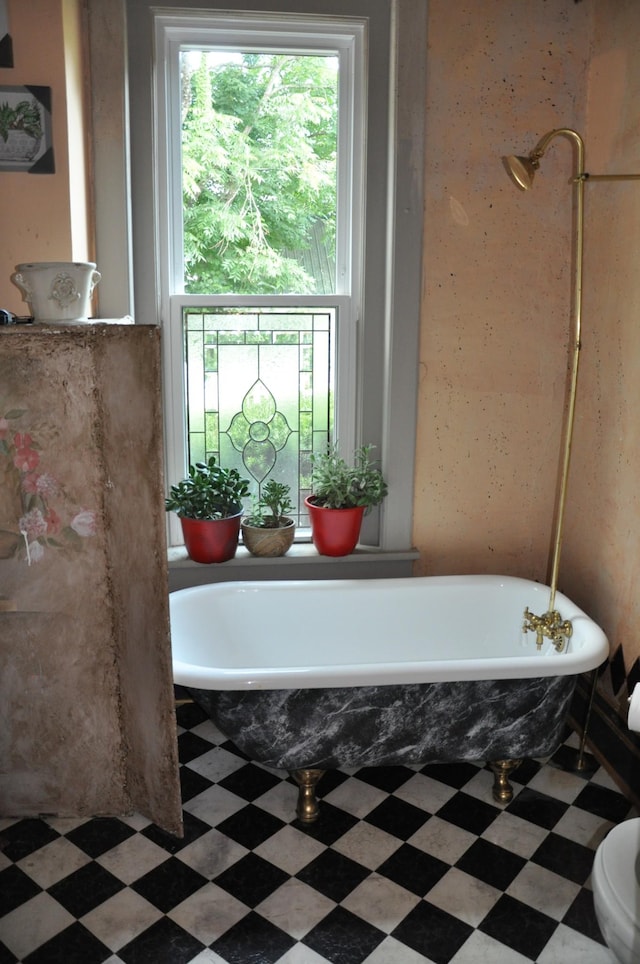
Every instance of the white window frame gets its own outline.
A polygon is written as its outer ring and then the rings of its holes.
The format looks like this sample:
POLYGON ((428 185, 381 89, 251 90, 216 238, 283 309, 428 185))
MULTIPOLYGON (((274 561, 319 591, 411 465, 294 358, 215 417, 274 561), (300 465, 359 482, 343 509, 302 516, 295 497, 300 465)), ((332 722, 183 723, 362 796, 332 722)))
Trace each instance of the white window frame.
MULTIPOLYGON (((356 444, 356 381, 352 376, 356 362, 356 339, 361 307, 364 224, 365 142, 365 61, 366 21, 358 20, 330 21, 324 18, 265 15, 230 16, 203 11, 173 12, 154 15, 155 83, 155 141, 156 223, 171 226, 158 236, 160 312, 164 321, 165 425, 167 478, 170 485, 185 476, 188 447, 186 412, 183 321, 183 307, 280 307, 292 306, 337 308, 335 435, 344 454, 353 452, 356 444), (180 73, 180 51, 186 47, 304 53, 335 53, 339 58, 338 90, 339 113, 337 190, 338 200, 336 248, 336 293, 328 295, 186 295, 184 289, 182 187, 180 73)), ((171 546, 183 543, 179 519, 169 516, 169 538, 171 546)))
POLYGON ((365 299, 356 366, 357 405, 356 438, 378 445, 390 490, 381 513, 378 544, 392 558, 411 547, 416 419, 417 412, 423 223, 427 32, 428 4, 425 0, 203 0, 176 0, 171 4, 148 0, 88 0, 92 71, 101 83, 92 85, 96 213, 96 254, 103 276, 100 291, 101 314, 107 318, 131 314, 138 324, 160 324, 162 319, 157 284, 157 235, 153 219, 154 197, 153 163, 154 149, 151 97, 154 70, 151 10, 196 9, 269 12, 275 8, 284 13, 314 12, 333 17, 361 17, 369 19, 369 137, 386 156, 388 162, 382 174, 367 178, 367 231, 375 220, 376 230, 366 244, 384 248, 384 278, 372 278, 365 268, 365 299), (108 20, 109 45, 104 43, 104 20, 108 20), (371 321, 377 311, 382 320, 371 321))

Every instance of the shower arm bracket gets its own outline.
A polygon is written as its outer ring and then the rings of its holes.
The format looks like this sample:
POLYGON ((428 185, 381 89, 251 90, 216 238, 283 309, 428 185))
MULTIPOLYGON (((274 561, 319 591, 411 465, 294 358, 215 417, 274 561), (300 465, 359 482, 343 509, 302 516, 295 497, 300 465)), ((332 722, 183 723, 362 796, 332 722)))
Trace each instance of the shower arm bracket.
POLYGON ((573 627, 570 620, 562 620, 561 614, 555 609, 546 612, 540 616, 533 614, 527 606, 524 613, 523 633, 531 631, 536 633, 536 649, 541 651, 544 637, 552 641, 557 652, 562 653, 566 643, 573 633, 573 627))

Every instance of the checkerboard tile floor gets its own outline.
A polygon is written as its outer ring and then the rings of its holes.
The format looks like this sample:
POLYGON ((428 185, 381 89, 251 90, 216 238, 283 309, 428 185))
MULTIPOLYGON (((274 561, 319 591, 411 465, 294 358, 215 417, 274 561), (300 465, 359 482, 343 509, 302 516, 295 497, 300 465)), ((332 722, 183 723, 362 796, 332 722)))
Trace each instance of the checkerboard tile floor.
POLYGON ((594 849, 611 826, 631 815, 630 806, 601 768, 588 779, 559 767, 575 736, 549 761, 527 761, 513 774, 513 802, 501 807, 491 799, 492 774, 481 765, 451 764, 329 772, 320 784, 321 818, 306 828, 295 819, 296 788, 287 774, 269 771, 246 760, 194 704, 178 708, 185 837, 178 841, 139 816, 85 820, 55 818, 0 821, 0 964, 118 964, 327 964, 527 964, 611 964, 594 916, 590 878, 594 849))

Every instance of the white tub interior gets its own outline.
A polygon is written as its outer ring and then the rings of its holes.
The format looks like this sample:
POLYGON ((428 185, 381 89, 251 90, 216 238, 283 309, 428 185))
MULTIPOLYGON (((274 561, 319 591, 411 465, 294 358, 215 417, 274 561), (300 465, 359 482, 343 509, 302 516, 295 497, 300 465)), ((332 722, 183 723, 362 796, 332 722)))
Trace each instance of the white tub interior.
POLYGON ((484 679, 507 679, 578 674, 599 666, 608 654, 608 643, 602 630, 577 606, 560 593, 556 593, 556 609, 573 624, 573 633, 563 653, 558 653, 549 639, 538 652, 534 633, 522 633, 525 606, 540 616, 548 608, 549 590, 546 586, 513 577, 473 575, 376 580, 288 581, 221 583, 180 590, 170 595, 174 682, 207 689, 280 689, 484 679))

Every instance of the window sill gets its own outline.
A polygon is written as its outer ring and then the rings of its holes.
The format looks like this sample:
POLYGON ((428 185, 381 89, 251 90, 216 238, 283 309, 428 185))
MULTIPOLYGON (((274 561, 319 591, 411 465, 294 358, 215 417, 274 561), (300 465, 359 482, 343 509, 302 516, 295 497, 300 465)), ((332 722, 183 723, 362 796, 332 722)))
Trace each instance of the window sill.
POLYGON ((314 546, 308 543, 299 543, 291 547, 286 556, 271 558, 253 557, 244 546, 239 546, 235 558, 219 564, 201 564, 189 559, 185 547, 173 547, 168 550, 169 590, 173 591, 191 586, 222 581, 270 580, 277 579, 392 578, 412 576, 413 564, 420 554, 414 549, 399 551, 384 551, 377 548, 360 547, 352 554, 342 557, 320 556, 314 546))

